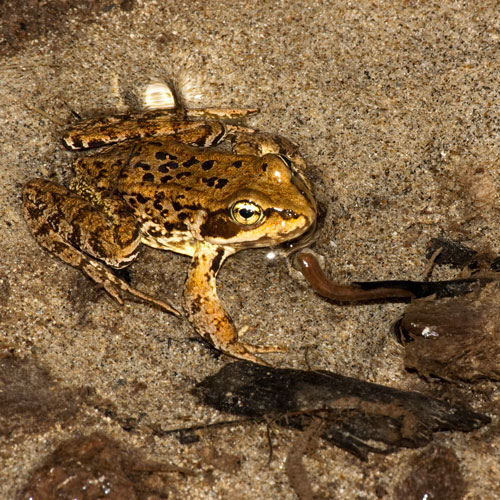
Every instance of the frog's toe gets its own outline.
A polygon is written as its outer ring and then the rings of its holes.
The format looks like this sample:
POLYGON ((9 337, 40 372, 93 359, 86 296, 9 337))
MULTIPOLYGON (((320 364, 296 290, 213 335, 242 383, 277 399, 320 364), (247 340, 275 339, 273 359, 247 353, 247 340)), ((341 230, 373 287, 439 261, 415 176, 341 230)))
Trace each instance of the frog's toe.
POLYGON ((280 346, 258 346, 250 344, 245 343, 240 341, 244 335, 246 335, 249 331, 254 330, 249 325, 245 325, 239 329, 238 334, 238 340, 239 340, 238 344, 242 345, 248 352, 255 353, 266 353, 283 352, 287 351, 286 347, 280 346))
POLYGON ((251 362, 260 365, 269 367, 273 365, 271 365, 260 358, 250 353, 246 352, 244 353, 240 353, 237 355, 233 355, 232 353, 232 356, 242 360, 251 362))
POLYGON ((269 345, 260 346, 248 344, 243 344, 248 351, 248 352, 260 354, 266 353, 285 352, 287 351, 287 348, 283 346, 269 345))
POLYGON ((128 293, 150 303, 154 304, 168 312, 177 316, 181 316, 180 312, 168 302, 164 302, 134 288, 111 272, 106 266, 99 261, 83 256, 81 263, 79 267, 84 273, 97 283, 102 285, 107 292, 120 304, 123 305, 123 300, 120 291, 128 293))
POLYGON ((250 363, 254 363, 258 365, 267 366, 272 366, 268 363, 267 363, 262 359, 248 351, 246 344, 236 344, 229 349, 225 350, 225 353, 234 358, 241 359, 245 361, 250 361, 250 363))
POLYGON ((239 342, 235 342, 222 349, 225 353, 233 357, 266 366, 270 366, 269 364, 255 355, 255 354, 259 354, 279 352, 285 352, 286 348, 279 346, 260 346, 239 342))

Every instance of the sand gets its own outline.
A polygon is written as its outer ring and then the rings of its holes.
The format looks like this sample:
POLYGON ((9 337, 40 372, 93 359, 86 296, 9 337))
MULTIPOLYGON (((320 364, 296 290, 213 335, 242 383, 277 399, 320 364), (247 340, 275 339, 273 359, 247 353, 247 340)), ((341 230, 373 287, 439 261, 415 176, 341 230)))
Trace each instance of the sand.
MULTIPOLYGON (((68 10, 65 2, 50 2, 21 26, 24 14, 14 1, 6 4, 1 78, 0 249, 0 336, 4 351, 49 371, 54 391, 91 389, 93 397, 107 402, 114 411, 69 397, 66 404, 74 410, 36 425, 28 417, 2 438, 0 457, 0 498, 14 498, 29 476, 62 441, 98 431, 153 461, 173 463, 194 470, 194 476, 169 475, 176 492, 171 498, 297 499, 285 473, 285 462, 296 434, 272 426, 273 457, 270 462, 266 425, 240 426, 198 432, 198 442, 181 444, 174 435, 160 436, 153 429, 173 429, 232 418, 203 407, 189 393, 189 388, 230 361, 197 342, 191 326, 148 305, 129 300, 120 307, 78 272, 41 250, 24 223, 20 203, 23 183, 40 176, 64 183, 70 179, 72 154, 60 145, 61 126, 39 112, 66 123, 73 119, 72 111, 83 117, 137 107, 143 87, 152 81, 173 79, 183 90, 189 105, 259 107, 262 112, 246 122, 253 127, 287 136, 300 144, 323 216, 314 250, 324 256, 327 270, 336 280, 421 279, 427 264, 425 253, 431 239, 443 235, 485 253, 499 253, 500 131, 500 17, 497 2, 432 2, 198 1, 165 1, 97 2, 68 10), (233 456, 234 468, 213 456, 233 456), (122 423, 133 420, 132 430, 122 423)), ((493 416, 493 424, 472 434, 446 433, 435 436, 435 442, 454 453, 470 500, 499 498, 498 384, 484 382, 470 386, 427 382, 404 370, 401 349, 389 332, 406 305, 383 303, 356 305, 331 304, 314 294, 308 285, 289 274, 285 261, 266 259, 266 250, 247 250, 227 261, 218 277, 219 293, 238 326, 250 325, 249 342, 286 345, 290 352, 266 357, 276 366, 321 369, 464 403, 493 416)), ((406 450, 387 456, 371 456, 365 464, 347 453, 320 442, 304 461, 316 498, 370 499, 398 498, 397 487, 417 467, 420 450, 406 450)), ((179 305, 189 258, 146 248, 129 270, 134 286, 179 305)), ((433 279, 455 277, 458 271, 437 266, 433 279)), ((43 420, 44 406, 34 412, 43 420)))

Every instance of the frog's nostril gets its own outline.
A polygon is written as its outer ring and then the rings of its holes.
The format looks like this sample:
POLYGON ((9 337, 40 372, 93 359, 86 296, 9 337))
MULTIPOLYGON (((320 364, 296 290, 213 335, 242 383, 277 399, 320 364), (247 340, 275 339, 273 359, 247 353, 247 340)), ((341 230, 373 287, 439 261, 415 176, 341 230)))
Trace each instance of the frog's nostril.
POLYGON ((280 212, 281 217, 285 220, 295 219, 299 217, 297 213, 290 209, 285 209, 280 212))

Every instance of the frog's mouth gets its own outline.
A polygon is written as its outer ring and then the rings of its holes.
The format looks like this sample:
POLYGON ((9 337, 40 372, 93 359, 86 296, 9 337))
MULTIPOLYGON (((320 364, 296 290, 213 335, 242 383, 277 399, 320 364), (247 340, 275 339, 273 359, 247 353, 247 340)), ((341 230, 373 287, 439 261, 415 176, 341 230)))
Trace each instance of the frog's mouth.
MULTIPOLYGON (((280 248, 279 253, 289 254, 299 250, 309 245, 314 235, 316 227, 316 219, 309 223, 309 219, 302 215, 295 217, 282 217, 283 213, 279 212, 279 217, 284 220, 288 220, 296 218, 307 222, 292 230, 283 233, 277 232, 273 232, 271 236, 265 232, 259 235, 258 227, 250 228, 242 228, 242 230, 247 232, 244 239, 234 241, 230 243, 236 248, 240 249, 264 247, 280 248), (247 234, 252 231, 256 232, 252 238, 247 234), (277 244, 276 240, 282 242, 277 244)), ((276 217, 276 213, 273 215, 276 217)))
POLYGON ((276 247, 278 253, 282 254, 287 257, 311 245, 315 241, 317 228, 317 222, 316 218, 309 228, 303 233, 297 237, 289 240, 282 243, 276 247))

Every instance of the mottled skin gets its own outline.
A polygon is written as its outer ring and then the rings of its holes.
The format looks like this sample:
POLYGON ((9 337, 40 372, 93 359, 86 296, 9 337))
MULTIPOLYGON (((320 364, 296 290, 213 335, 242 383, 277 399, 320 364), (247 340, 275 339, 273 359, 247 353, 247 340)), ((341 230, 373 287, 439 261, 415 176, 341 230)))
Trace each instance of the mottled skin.
POLYGON ((35 237, 41 245, 66 262, 79 268, 121 302, 120 289, 155 303, 175 314, 180 314, 171 305, 153 298, 129 286, 106 267, 123 268, 134 260, 141 244, 191 256, 192 260, 184 290, 183 306, 188 318, 202 337, 224 353, 242 359, 262 363, 255 353, 277 351, 276 347, 254 346, 241 342, 232 321, 220 302, 216 290, 216 275, 225 259, 241 249, 279 244, 302 234, 316 222, 316 207, 309 185, 300 170, 305 164, 295 145, 285 139, 227 123, 223 119, 242 116, 256 110, 205 109, 199 110, 150 111, 142 114, 117 116, 81 122, 66 133, 62 142, 73 150, 109 145, 92 156, 81 157, 74 162, 75 177, 68 188, 43 179, 33 179, 25 186, 23 204, 26 219, 35 237), (232 141, 232 152, 224 151, 214 146, 226 140, 232 141))

